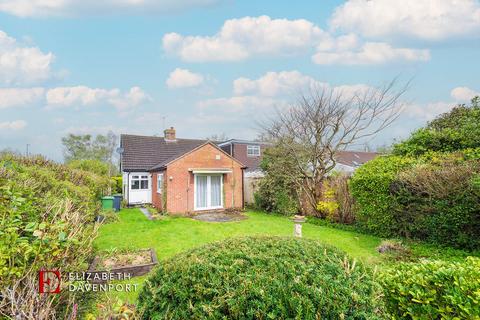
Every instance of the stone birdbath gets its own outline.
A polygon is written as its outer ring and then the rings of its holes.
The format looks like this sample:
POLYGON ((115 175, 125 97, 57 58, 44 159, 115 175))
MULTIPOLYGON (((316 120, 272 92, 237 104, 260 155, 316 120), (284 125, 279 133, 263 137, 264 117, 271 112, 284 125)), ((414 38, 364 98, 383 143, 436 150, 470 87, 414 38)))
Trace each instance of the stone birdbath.
POLYGON ((292 219, 292 220, 294 223, 294 236, 297 237, 302 237, 302 224, 306 222, 305 216, 301 215, 295 215, 292 219))

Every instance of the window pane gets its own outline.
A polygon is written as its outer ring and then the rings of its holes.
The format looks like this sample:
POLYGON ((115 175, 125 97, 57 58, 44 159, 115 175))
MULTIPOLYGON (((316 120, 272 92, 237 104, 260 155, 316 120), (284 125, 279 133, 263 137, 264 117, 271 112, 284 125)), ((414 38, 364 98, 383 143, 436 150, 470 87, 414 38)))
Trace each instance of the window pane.
POLYGON ((196 183, 196 204, 198 208, 203 208, 207 207, 207 176, 197 176, 196 183))
POLYGON ((140 185, 140 189, 146 189, 150 188, 148 186, 148 179, 146 180, 141 180, 140 183, 141 183, 140 185))
POLYGON ((163 174, 158 174, 157 177, 157 192, 161 193, 163 188, 163 174))
POLYGON ((211 176, 211 202, 210 206, 214 207, 221 206, 221 176, 211 176))
POLYGON ((260 154, 260 146, 247 146, 247 155, 252 156, 259 156, 260 154))
POLYGON ((131 183, 131 189, 133 190, 137 190, 141 187, 140 186, 139 180, 132 180, 131 183))
POLYGON ((134 175, 133 177, 132 175, 132 179, 137 179, 140 177, 138 175, 134 175))
POLYGON ((142 179, 148 179, 148 176, 141 176, 142 179))

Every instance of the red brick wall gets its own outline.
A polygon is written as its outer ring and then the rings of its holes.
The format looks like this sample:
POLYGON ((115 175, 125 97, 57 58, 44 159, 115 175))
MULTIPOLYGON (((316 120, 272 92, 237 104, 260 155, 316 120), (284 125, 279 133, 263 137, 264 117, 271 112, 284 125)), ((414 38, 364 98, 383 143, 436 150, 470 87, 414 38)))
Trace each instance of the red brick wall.
MULTIPOLYGON (((163 211, 163 194, 157 193, 157 174, 162 173, 164 173, 164 181, 165 183, 165 178, 166 176, 164 171, 160 172, 152 172, 152 205, 158 209, 163 211)), ((164 191, 162 192, 165 192, 165 188, 164 186, 164 191)))
POLYGON ((260 164, 263 153, 266 148, 266 146, 262 145, 260 147, 260 156, 256 157, 249 157, 247 154, 247 144, 234 144, 233 147, 233 154, 234 158, 239 160, 242 163, 249 168, 246 170, 258 168, 260 164))
POLYGON ((165 172, 164 178, 166 185, 167 197, 166 206, 169 213, 186 213, 194 211, 194 175, 187 169, 194 168, 224 168, 232 170, 232 173, 223 174, 224 198, 224 208, 242 208, 243 204, 242 193, 243 185, 241 165, 216 148, 210 145, 206 145, 193 152, 176 160, 168 166, 165 172), (215 159, 216 155, 220 155, 220 160, 215 159))

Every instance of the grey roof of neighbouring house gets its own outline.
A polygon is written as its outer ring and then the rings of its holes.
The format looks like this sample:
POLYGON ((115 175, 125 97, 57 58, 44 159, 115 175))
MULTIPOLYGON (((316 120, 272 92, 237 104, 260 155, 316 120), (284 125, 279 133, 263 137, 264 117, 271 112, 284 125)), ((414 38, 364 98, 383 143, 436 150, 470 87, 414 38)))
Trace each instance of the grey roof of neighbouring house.
POLYGON ((336 162, 345 165, 352 167, 357 167, 375 158, 381 154, 374 152, 352 151, 338 151, 336 154, 335 158, 336 162))
POLYGON ((207 140, 189 139, 177 139, 174 141, 165 141, 164 137, 146 136, 122 134, 120 140, 120 145, 124 150, 122 156, 122 171, 147 171, 160 168, 164 165, 186 153, 207 142, 207 140))

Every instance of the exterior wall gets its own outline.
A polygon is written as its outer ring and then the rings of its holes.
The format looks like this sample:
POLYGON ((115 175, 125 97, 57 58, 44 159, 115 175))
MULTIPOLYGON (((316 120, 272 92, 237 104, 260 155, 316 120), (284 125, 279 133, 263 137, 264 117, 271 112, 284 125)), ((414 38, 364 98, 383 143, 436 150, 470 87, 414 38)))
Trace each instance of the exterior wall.
MULTIPOLYGON (((254 170, 258 168, 259 168, 263 153, 267 147, 268 146, 262 145, 260 145, 260 156, 254 157, 248 156, 247 153, 247 148, 248 144, 235 144, 234 142, 233 147, 233 157, 238 160, 242 163, 247 167, 247 171, 254 170)), ((251 144, 254 145, 259 145, 257 144, 251 144)))
POLYGON ((163 189, 163 193, 158 193, 157 190, 157 182, 158 174, 163 173, 164 175, 164 183, 166 175, 164 170, 159 172, 152 172, 152 205, 158 209, 158 210, 163 211, 163 202, 164 192, 166 192, 165 184, 163 189))
POLYGON ((241 164, 231 158, 221 151, 211 145, 207 144, 191 153, 180 158, 169 164, 165 172, 164 179, 166 184, 167 198, 166 208, 169 213, 190 213, 194 211, 194 173, 187 171, 192 168, 222 168, 232 170, 232 173, 223 173, 223 200, 224 208, 243 208, 243 203, 242 194, 243 184, 241 164), (217 154, 221 159, 216 159, 217 154))
POLYGON ((140 172, 136 172, 124 173, 123 177, 126 182, 126 185, 124 185, 124 196, 128 203, 132 205, 139 204, 148 204, 152 202, 152 178, 150 172, 142 172, 138 171, 140 172), (141 190, 132 190, 131 185, 132 175, 144 175, 148 176, 149 184, 149 189, 141 190))

